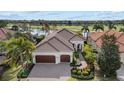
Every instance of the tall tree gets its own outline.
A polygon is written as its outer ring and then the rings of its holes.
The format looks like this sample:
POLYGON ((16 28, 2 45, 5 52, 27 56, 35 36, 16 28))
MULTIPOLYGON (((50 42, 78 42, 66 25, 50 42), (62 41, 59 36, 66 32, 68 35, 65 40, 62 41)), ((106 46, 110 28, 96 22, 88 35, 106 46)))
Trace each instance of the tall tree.
POLYGON ((93 26, 93 30, 97 31, 101 30, 104 31, 104 25, 102 24, 96 24, 93 26))
POLYGON ((42 30, 45 31, 46 35, 48 32, 49 34, 50 28, 49 24, 45 23, 42 25, 42 30))
POLYGON ((84 25, 82 29, 81 30, 82 33, 86 40, 88 40, 89 32, 90 31, 88 25, 84 25))
POLYGON ((11 30, 18 31, 19 29, 20 28, 16 25, 13 25, 11 29, 11 30))
POLYGON ((2 28, 6 27, 8 23, 6 21, 2 20, 0 20, 0 28, 2 28))
POLYGON ((7 51, 6 50, 5 45, 6 47, 6 43, 4 41, 0 41, 0 53, 7 51))
POLYGON ((84 25, 81 30, 83 32, 89 32, 90 31, 88 25, 84 25))
POLYGON ((7 42, 6 47, 7 51, 7 55, 6 58, 7 58, 6 62, 11 65, 16 64, 16 65, 21 64, 21 65, 26 62, 29 62, 32 57, 31 55, 33 50, 35 47, 33 43, 28 40, 23 38, 24 37, 19 37, 18 39, 14 38, 11 39, 7 42))
POLYGON ((7 42, 5 48, 6 46, 7 52, 7 53, 5 61, 2 63, 5 64, 9 65, 9 69, 4 72, 1 78, 1 80, 17 80, 17 75, 19 71, 25 68, 27 63, 31 63, 32 61, 32 52, 35 48, 34 44, 28 40, 25 39, 21 37, 17 38, 19 39, 13 38, 8 41, 7 42))
POLYGON ((108 21, 108 26, 109 30, 113 30, 112 29, 116 30, 118 28, 114 25, 116 24, 114 24, 110 21, 108 21))
POLYGON ((36 42, 32 34, 29 32, 25 33, 17 32, 14 34, 14 38, 24 37, 22 38, 27 39, 30 41, 34 43, 36 43, 36 42))
POLYGON ((120 28, 119 32, 124 32, 124 28, 120 28))
POLYGON ((116 69, 117 71, 120 67, 121 62, 120 61, 119 48, 117 44, 116 43, 116 37, 113 35, 104 35, 102 39, 102 44, 101 51, 98 58, 98 63, 102 73, 104 76, 105 77, 110 77, 116 75, 116 69))

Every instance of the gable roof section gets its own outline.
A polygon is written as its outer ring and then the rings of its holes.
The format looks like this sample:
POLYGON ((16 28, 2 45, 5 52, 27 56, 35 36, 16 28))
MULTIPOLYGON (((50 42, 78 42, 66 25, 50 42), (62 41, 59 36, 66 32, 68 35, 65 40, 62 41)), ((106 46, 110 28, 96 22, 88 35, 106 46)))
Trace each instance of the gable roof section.
POLYGON ((74 40, 77 40, 75 39, 79 40, 83 40, 83 39, 79 37, 78 39, 78 36, 73 33, 72 33, 69 31, 65 29, 58 31, 56 31, 50 34, 42 41, 35 47, 37 47, 36 52, 38 50, 40 52, 54 52, 52 51, 56 52, 68 52, 73 51, 73 46, 69 40, 73 38, 71 37, 75 37, 74 40), (68 37, 66 36, 64 35, 68 35, 68 37), (49 50, 50 48, 51 50, 51 51, 49 50))
POLYGON ((95 32, 91 33, 89 37, 94 41, 98 41, 96 40, 102 37, 100 36, 102 36, 107 32, 95 32))
POLYGON ((38 47, 44 43, 48 41, 54 37, 57 32, 58 31, 56 31, 52 33, 47 36, 48 37, 44 39, 35 46, 38 47))
POLYGON ((61 35, 59 36, 61 36, 67 40, 68 40, 74 36, 75 34, 66 29, 63 29, 57 33, 61 35))
POLYGON ((122 34, 117 40, 117 42, 119 42, 123 44, 124 44, 124 34, 122 34))
POLYGON ((46 43, 48 42, 44 43, 43 42, 42 47, 37 47, 37 49, 35 49, 35 52, 53 52, 57 51, 55 48, 48 43, 46 43))
POLYGON ((84 40, 82 37, 75 35, 68 41, 80 41, 84 40))
POLYGON ((115 43, 119 46, 119 51, 120 53, 124 53, 124 44, 123 44, 119 42, 115 43))

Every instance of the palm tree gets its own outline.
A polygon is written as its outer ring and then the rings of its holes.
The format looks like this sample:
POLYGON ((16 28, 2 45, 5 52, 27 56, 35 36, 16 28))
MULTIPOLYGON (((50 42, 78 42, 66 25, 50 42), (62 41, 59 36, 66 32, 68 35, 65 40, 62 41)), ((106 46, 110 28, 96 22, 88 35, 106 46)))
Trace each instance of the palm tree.
POLYGON ((124 32, 124 28, 120 28, 119 32, 124 32))
MULTIPOLYGON (((8 76, 8 80, 11 79, 11 74, 14 73, 14 74, 25 68, 25 67, 27 63, 31 63, 32 61, 32 52, 35 48, 34 44, 28 40, 27 40, 22 37, 18 37, 20 38, 13 38, 7 42, 6 47, 7 51, 6 60, 2 63, 5 64, 6 64, 10 66, 10 69, 9 69, 3 74, 2 79, 3 81, 5 77, 6 79, 6 76, 8 76)), ((15 75, 16 77, 17 79, 17 75, 15 75)))
POLYGON ((6 60, 7 63, 11 65, 15 64, 16 65, 23 65, 26 61, 26 63, 30 61, 31 61, 32 55, 31 57, 32 52, 35 48, 34 44, 28 40, 25 39, 21 37, 20 37, 17 39, 14 38, 9 41, 8 42, 6 46, 7 48, 7 56, 5 57, 9 60, 6 60))
POLYGON ((36 43, 35 39, 34 39, 32 34, 29 32, 23 33, 17 32, 14 34, 14 38, 24 37, 22 38, 27 39, 30 41, 34 43, 36 43))
POLYGON ((110 21, 109 20, 108 25, 109 30, 113 30, 112 29, 116 30, 118 28, 114 25, 116 24, 114 24, 110 21))
POLYGON ((88 25, 84 25, 82 29, 80 30, 83 32, 89 32, 89 28, 88 25))
POLYGON ((44 25, 43 23, 42 30, 45 31, 46 35, 49 33, 50 29, 50 28, 49 24, 45 23, 44 25))
POLYGON ((87 40, 89 35, 89 30, 90 32, 88 25, 84 25, 82 29, 81 30, 82 33, 86 40, 87 40))
POLYGON ((11 29, 11 30, 15 31, 19 31, 19 27, 17 25, 13 25, 11 29))
POLYGON ((5 45, 6 47, 6 43, 3 41, 1 41, 0 44, 0 54, 3 54, 6 50, 5 45))
POLYGON ((96 24, 93 26, 93 30, 97 31, 101 30, 104 31, 104 25, 102 24, 96 24))

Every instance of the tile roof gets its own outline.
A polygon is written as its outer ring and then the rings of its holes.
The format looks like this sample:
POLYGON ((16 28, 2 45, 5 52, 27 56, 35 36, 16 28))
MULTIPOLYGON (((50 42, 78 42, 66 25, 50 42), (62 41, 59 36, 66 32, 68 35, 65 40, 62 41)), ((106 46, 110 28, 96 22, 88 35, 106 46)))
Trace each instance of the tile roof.
POLYGON ((123 34, 116 40, 119 42, 123 44, 124 44, 124 34, 123 34))
POLYGON ((46 37, 45 39, 38 44, 37 44, 36 48, 37 47, 35 51, 40 52, 62 52, 60 51, 64 52, 68 52, 73 51, 73 46, 70 41, 70 39, 72 39, 77 40, 75 39, 82 41, 80 40, 84 40, 82 38, 67 30, 67 29, 63 29, 59 31, 56 31, 52 33, 47 36, 46 37))
POLYGON ((114 35, 117 39, 116 45, 117 43, 119 46, 119 52, 124 52, 124 33, 123 32, 119 32, 110 30, 110 31, 99 32, 95 32, 91 34, 90 33, 90 38, 94 41, 95 41, 97 46, 100 47, 102 46, 102 39, 103 35, 107 34, 108 35, 114 35))
POLYGON ((6 40, 7 38, 7 34, 8 32, 12 34, 14 33, 14 31, 3 28, 0 28, 0 40, 6 40))
POLYGON ((92 32, 89 37, 93 40, 95 41, 105 34, 107 32, 92 32))
POLYGON ((72 41, 80 41, 84 40, 82 37, 75 35, 69 40, 72 41))

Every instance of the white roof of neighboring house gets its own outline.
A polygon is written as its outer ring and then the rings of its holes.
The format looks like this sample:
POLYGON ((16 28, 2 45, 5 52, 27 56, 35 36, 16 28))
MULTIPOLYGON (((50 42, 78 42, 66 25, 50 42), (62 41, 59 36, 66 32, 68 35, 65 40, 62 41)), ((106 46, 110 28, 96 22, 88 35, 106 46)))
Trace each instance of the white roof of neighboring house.
POLYGON ((72 52, 73 50, 73 46, 70 41, 71 40, 72 42, 72 40, 76 41, 74 40, 79 41, 83 41, 83 38, 80 37, 71 32, 66 29, 63 29, 59 31, 56 31, 52 33, 47 36, 46 37, 45 39, 38 44, 37 43, 36 50, 33 52, 72 52))

